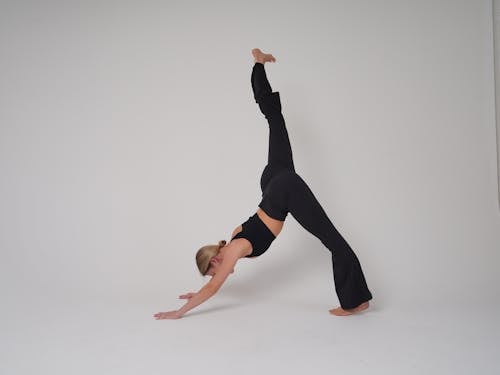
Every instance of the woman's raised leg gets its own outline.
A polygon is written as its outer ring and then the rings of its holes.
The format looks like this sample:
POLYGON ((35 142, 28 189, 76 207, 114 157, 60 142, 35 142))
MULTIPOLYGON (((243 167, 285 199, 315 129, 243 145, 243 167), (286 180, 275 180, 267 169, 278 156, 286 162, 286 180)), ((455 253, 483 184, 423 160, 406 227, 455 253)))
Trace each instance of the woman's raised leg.
POLYGON ((267 120, 269 125, 269 137, 268 162, 262 174, 261 181, 261 187, 263 192, 271 179, 280 172, 284 170, 295 171, 291 146, 282 110, 279 92, 273 92, 266 75, 264 64, 267 61, 275 61, 274 57, 270 54, 263 54, 258 48, 251 51, 256 59, 252 71, 251 80, 254 97, 259 106, 260 110, 267 120))

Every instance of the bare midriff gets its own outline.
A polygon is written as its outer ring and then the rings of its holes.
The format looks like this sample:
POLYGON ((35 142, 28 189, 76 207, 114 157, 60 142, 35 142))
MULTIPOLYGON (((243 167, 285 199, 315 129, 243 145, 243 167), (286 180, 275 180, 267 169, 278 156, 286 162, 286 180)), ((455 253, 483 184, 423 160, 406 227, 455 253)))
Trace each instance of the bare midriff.
MULTIPOLYGON (((285 221, 281 221, 273 218, 268 215, 259 207, 256 213, 262 221, 277 238, 278 235, 281 231, 285 221)), ((235 236, 238 233, 242 231, 242 225, 239 225, 233 232, 231 238, 235 236)))
POLYGON ((257 211, 257 214, 259 217, 275 236, 277 237, 278 235, 281 231, 285 221, 281 221, 273 218, 268 215, 259 207, 257 211))
MULTIPOLYGON (((276 238, 281 231, 285 222, 273 218, 268 215, 259 207, 256 213, 269 230, 273 233, 276 238)), ((244 238, 239 238, 234 241, 238 241, 243 244, 242 251, 243 249, 242 256, 248 255, 252 253, 252 245, 248 239, 244 238)), ((232 232, 231 239, 238 233, 242 231, 242 225, 240 225, 232 232)))

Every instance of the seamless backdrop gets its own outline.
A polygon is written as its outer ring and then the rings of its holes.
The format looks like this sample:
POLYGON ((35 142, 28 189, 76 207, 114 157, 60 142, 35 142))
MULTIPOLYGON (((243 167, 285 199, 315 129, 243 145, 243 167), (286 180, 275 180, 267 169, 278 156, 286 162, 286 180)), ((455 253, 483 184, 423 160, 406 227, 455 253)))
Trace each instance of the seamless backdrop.
MULTIPOLYGON (((196 272, 193 254, 203 245, 230 238, 232 230, 254 213, 260 200, 259 179, 266 162, 268 127, 251 95, 250 76, 253 61, 250 51, 256 47, 274 54, 278 62, 265 64, 272 89, 280 92, 298 173, 307 181, 326 212, 357 253, 379 310, 401 305, 413 309, 464 306, 492 309, 499 297, 500 225, 497 192, 491 1, 376 1, 133 2, 55 2, 3 1, 0 6, 0 282, 5 327, 11 327, 3 343, 5 369, 22 371, 21 347, 30 333, 13 329, 26 323, 34 311, 47 311, 54 306, 89 306, 100 303, 145 305, 152 312, 136 319, 151 319, 153 313, 177 308, 176 295, 201 287, 204 281, 196 272)), ((334 292, 329 252, 289 215, 282 233, 262 258, 242 261, 217 297, 191 317, 244 314, 245 306, 224 311, 223 297, 230 297, 236 306, 247 298, 256 302, 289 297, 325 311, 338 303, 334 292)), ((41 369, 50 369, 54 362, 47 359, 41 369)), ((67 355, 67 364, 80 358, 67 355)))

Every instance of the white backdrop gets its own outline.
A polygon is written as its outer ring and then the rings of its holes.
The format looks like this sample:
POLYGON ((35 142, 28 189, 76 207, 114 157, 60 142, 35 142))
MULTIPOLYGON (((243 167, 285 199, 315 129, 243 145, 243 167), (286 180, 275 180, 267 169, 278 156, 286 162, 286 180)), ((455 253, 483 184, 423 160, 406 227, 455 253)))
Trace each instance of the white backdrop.
MULTIPOLYGON (((267 125, 252 98, 249 77, 252 64, 250 49, 257 46, 276 55, 278 62, 265 65, 274 90, 280 91, 298 171, 306 179, 336 225, 358 253, 376 296, 435 298, 427 290, 453 297, 492 296, 490 288, 498 278, 499 215, 495 202, 495 153, 491 31, 487 3, 405 4, 393 3, 375 4, 325 3, 314 6, 274 3, 264 9, 256 3, 241 9, 227 2, 181 8, 177 5, 122 5, 78 6, 6 5, 2 14, 2 114, 1 139, 3 276, 16 291, 37 289, 41 292, 142 295, 172 283, 180 287, 195 276, 193 254, 201 245, 225 238, 255 210, 260 197, 258 179, 265 164, 267 148, 267 125)), ((253 264, 273 262, 273 273, 289 272, 279 264, 306 251, 312 257, 327 256, 318 240, 312 239, 290 218, 272 253, 253 264)))
MULTIPOLYGON (((52 301, 156 301, 152 313, 177 308, 177 294, 201 287, 205 280, 197 273, 193 255, 200 246, 230 237, 232 230, 256 211, 260 196, 259 178, 266 162, 268 127, 251 95, 250 76, 253 61, 250 51, 256 47, 274 54, 278 62, 265 65, 273 90, 280 92, 298 174, 306 180, 334 223, 358 255, 374 298, 380 309, 390 305, 433 306, 456 302, 484 306, 499 297, 500 223, 497 198, 491 1, 381 1, 353 1, 151 2, 2 2, 0 9, 0 222, 0 273, 3 301, 36 300, 39 307, 52 301)), ((282 233, 262 258, 241 261, 221 292, 237 296, 310 295, 333 308, 336 304, 329 252, 289 215, 282 233)))

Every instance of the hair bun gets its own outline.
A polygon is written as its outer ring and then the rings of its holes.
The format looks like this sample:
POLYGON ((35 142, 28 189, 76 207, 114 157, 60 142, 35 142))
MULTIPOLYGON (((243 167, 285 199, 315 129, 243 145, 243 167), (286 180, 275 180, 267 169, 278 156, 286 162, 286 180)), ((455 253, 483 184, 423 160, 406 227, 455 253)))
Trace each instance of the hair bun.
POLYGON ((225 246, 227 242, 224 240, 220 240, 222 241, 219 241, 218 245, 221 247, 225 246))

